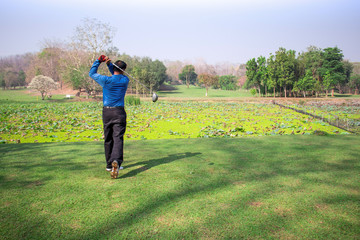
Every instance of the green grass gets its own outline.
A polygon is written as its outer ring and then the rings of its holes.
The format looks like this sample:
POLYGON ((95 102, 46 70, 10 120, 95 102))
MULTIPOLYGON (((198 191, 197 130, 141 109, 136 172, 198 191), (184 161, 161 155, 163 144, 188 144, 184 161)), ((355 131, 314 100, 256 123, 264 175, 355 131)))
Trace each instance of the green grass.
POLYGON ((124 169, 117 180, 112 180, 105 170, 103 144, 94 142, 82 143, 58 143, 7 145, 0 145, 1 161, 0 177, 1 205, 0 236, 4 239, 357 239, 360 235, 360 210, 359 206, 360 192, 360 137, 353 136, 285 136, 232 139, 193 139, 126 141, 124 169))
POLYGON ((209 89, 207 98, 205 95, 206 91, 206 89, 201 87, 191 85, 188 89, 186 85, 175 85, 177 86, 172 86, 178 89, 174 90, 166 91, 162 91, 158 92, 159 97, 178 98, 206 98, 204 99, 211 98, 231 98, 248 97, 252 97, 252 96, 249 91, 242 89, 241 89, 234 91, 229 91, 218 89, 209 89))
POLYGON ((31 103, 47 103, 56 102, 60 103, 73 102, 76 100, 73 96, 70 98, 66 98, 66 95, 62 94, 52 95, 51 99, 47 98, 43 99, 42 101, 41 96, 34 91, 33 94, 29 93, 29 89, 16 89, 14 90, 0 90, 0 104, 10 104, 14 103, 18 104, 31 103))
POLYGON ((31 95, 26 93, 27 90, 23 89, 18 89, 14 90, 0 90, 0 102, 4 104, 15 103, 28 103, 41 101, 41 97, 31 95))

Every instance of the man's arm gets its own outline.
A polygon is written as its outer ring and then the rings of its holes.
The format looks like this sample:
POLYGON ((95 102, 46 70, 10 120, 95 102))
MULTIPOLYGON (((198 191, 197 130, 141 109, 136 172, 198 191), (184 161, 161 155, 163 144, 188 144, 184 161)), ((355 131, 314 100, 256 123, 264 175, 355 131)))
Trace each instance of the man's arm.
POLYGON ((109 61, 111 60, 107 61, 107 65, 109 70, 112 75, 114 75, 114 65, 109 61))
POLYGON ((89 76, 97 82, 100 86, 104 87, 105 84, 107 79, 110 77, 102 75, 101 75, 97 73, 98 67, 99 67, 101 63, 100 60, 96 60, 93 64, 89 72, 89 76))

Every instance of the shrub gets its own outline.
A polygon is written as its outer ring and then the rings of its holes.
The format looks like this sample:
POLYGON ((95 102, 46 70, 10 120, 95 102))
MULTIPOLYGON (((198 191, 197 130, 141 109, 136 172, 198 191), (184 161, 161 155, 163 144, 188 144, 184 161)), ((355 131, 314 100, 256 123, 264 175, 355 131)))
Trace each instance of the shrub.
POLYGON ((253 88, 253 89, 250 90, 250 93, 253 95, 251 96, 255 96, 257 94, 257 90, 253 88))
POLYGON ((125 103, 126 105, 130 105, 134 106, 139 105, 141 104, 140 99, 140 98, 129 95, 130 96, 125 96, 125 103))

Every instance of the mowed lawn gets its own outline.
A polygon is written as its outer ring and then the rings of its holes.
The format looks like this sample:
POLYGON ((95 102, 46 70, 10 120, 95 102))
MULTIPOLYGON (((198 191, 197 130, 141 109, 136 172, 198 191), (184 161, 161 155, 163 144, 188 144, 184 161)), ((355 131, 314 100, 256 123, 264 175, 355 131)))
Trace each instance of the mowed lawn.
POLYGON ((300 135, 295 136, 277 136, 231 139, 193 139, 126 141, 124 169, 120 173, 120 178, 113 181, 105 170, 102 142, 24 144, 0 144, 1 211, 0 232, 1 239, 360 239, 360 137, 355 135, 329 136, 300 135))
POLYGON ((163 98, 202 98, 206 99, 217 98, 226 98, 253 97, 250 92, 249 90, 241 89, 234 91, 230 91, 218 89, 215 89, 209 88, 208 92, 208 96, 205 96, 206 92, 206 89, 202 87, 198 86, 190 85, 188 89, 186 85, 175 85, 173 86, 174 90, 170 90, 160 91, 158 93, 160 100, 163 98))

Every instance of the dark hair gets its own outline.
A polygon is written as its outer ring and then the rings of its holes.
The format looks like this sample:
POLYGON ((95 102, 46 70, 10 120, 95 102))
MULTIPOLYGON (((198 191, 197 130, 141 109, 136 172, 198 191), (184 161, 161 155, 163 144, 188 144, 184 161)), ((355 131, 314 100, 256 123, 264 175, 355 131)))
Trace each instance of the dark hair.
POLYGON ((123 72, 120 70, 123 69, 121 70, 125 70, 127 66, 128 65, 124 62, 120 60, 117 60, 114 64, 114 71, 121 72, 123 72), (121 69, 119 69, 120 67, 121 69))

